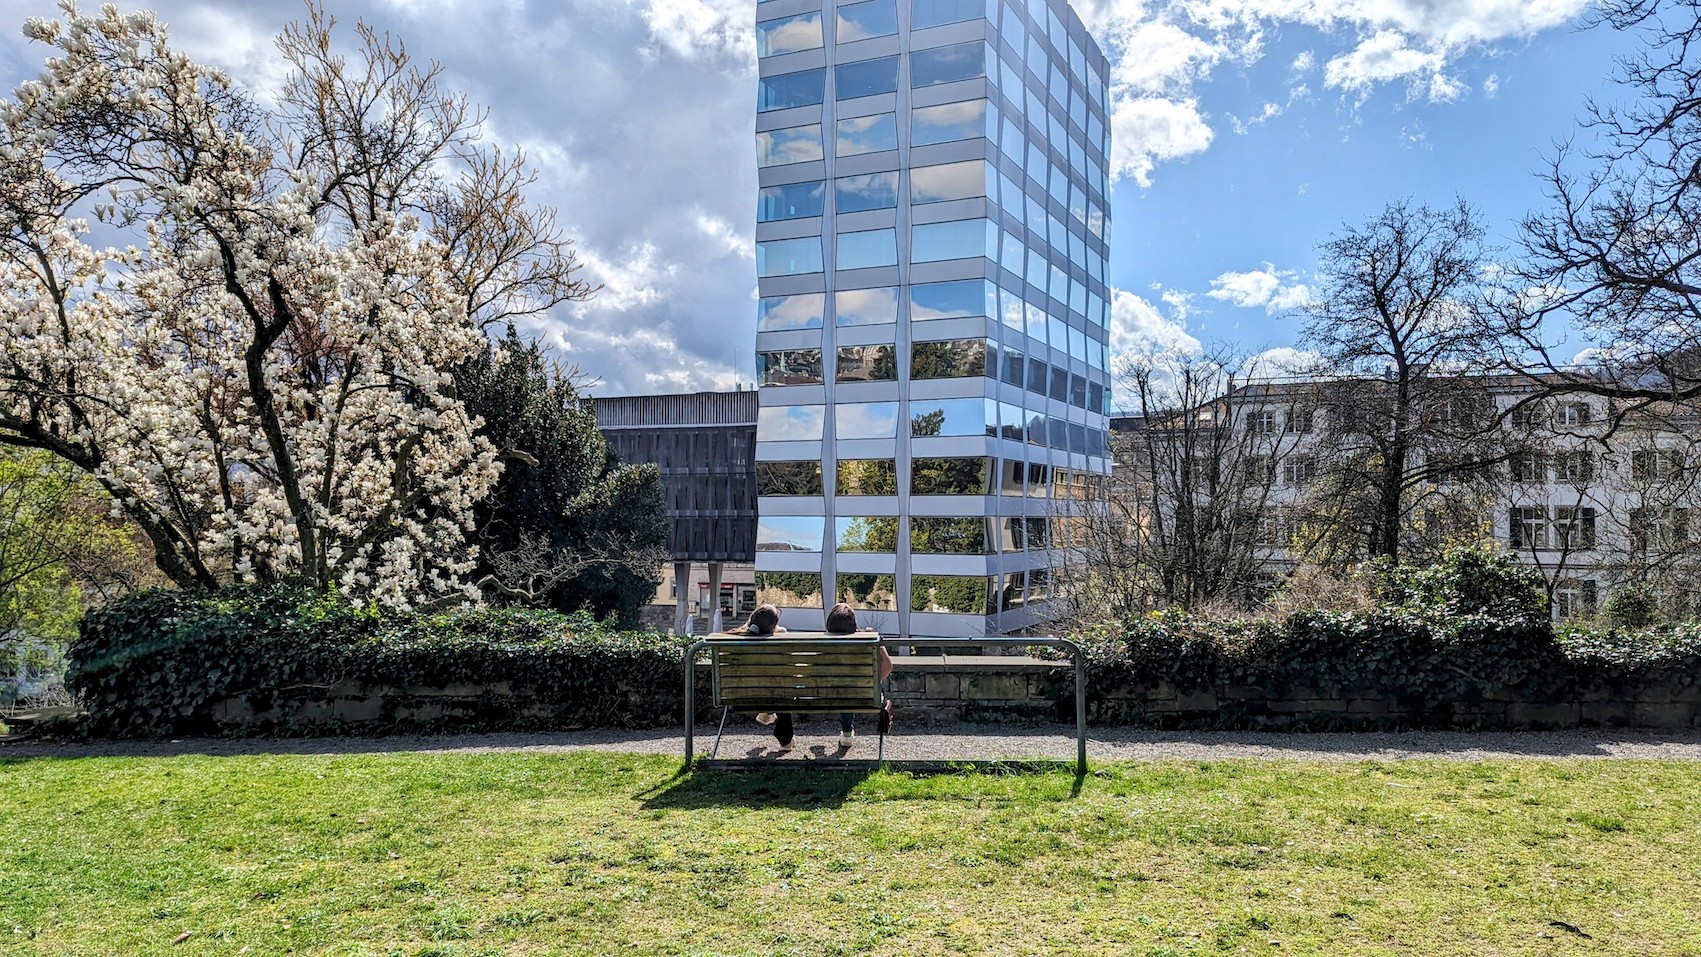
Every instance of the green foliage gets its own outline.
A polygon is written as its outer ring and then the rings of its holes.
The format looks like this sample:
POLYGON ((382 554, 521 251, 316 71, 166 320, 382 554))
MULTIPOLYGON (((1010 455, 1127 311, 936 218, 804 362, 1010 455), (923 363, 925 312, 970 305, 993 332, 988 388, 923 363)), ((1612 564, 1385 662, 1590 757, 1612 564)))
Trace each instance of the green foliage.
POLYGON ((1600 613, 1601 624, 1609 628, 1646 628, 1660 623, 1659 603, 1657 594, 1652 587, 1641 581, 1621 585, 1612 590, 1600 613))
MULTIPOLYGON (((288 702, 290 689, 325 689, 345 681, 370 689, 401 689, 379 720, 401 727, 412 723, 403 709, 409 688, 480 687, 487 693, 484 705, 457 725, 475 727, 644 725, 679 720, 681 638, 619 631, 587 615, 512 608, 435 613, 382 613, 291 586, 237 587, 213 593, 153 591, 118 599, 88 613, 71 651, 70 683, 87 701, 94 730, 100 733, 138 735, 226 730, 217 710, 226 699, 242 695, 260 712, 288 702)), ((271 719, 257 719, 255 730, 265 730, 271 719)))
POLYGON ((45 452, 0 447, 0 676, 10 675, 21 663, 35 671, 50 670, 75 633, 85 602, 108 590, 122 590, 136 568, 147 564, 131 528, 109 517, 111 500, 94 479, 45 452))
POLYGON ((1457 545, 1446 550, 1440 562, 1424 565, 1389 565, 1384 559, 1368 563, 1385 605, 1433 620, 1443 620, 1459 616, 1484 615, 1507 621, 1547 621, 1548 611, 1544 585, 1539 572, 1490 545, 1457 545))
POLYGON ((1116 686, 1157 680, 1185 693, 1255 687, 1265 700, 1358 699, 1386 702, 1405 724, 1446 727, 1454 723, 1457 709, 1485 700, 1557 701, 1590 677, 1553 636, 1539 576, 1505 556, 1480 547, 1457 547, 1432 566, 1373 564, 1368 569, 1385 604, 1373 613, 1302 611, 1275 622, 1198 621, 1177 612, 1158 613, 1128 624, 1123 631, 1124 658, 1101 665, 1106 680, 1091 692, 1100 697, 1116 686))
POLYGON ((631 625, 660 580, 660 564, 666 560, 669 531, 665 489, 654 465, 620 466, 598 429, 593 407, 579 395, 570 371, 550 366, 537 342, 522 342, 511 328, 508 337, 456 371, 457 387, 469 412, 482 418, 481 432, 506 456, 505 467, 493 494, 473 507, 481 562, 474 575, 492 598, 563 611, 582 609, 631 625))

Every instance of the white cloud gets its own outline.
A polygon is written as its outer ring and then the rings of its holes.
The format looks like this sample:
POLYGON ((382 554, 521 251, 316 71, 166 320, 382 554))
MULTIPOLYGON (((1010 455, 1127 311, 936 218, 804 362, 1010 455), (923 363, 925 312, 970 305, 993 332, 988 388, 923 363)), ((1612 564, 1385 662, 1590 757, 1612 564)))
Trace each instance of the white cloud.
POLYGON ((1296 281, 1301 275, 1295 270, 1276 270, 1273 264, 1264 263, 1262 269, 1248 272, 1226 272, 1211 280, 1212 289, 1205 295, 1241 308, 1263 308, 1270 314, 1289 311, 1303 306, 1310 301, 1311 291, 1307 285, 1296 281))
POLYGON ((1444 62, 1442 55, 1412 49, 1404 35, 1394 30, 1384 30, 1363 41, 1350 53, 1331 59, 1325 66, 1325 86, 1363 93, 1376 84, 1407 77, 1417 73, 1434 74, 1444 62))
POLYGON ((649 27, 651 41, 641 49, 650 56, 664 50, 688 60, 706 59, 753 69, 755 64, 754 24, 748 0, 648 0, 639 4, 642 18, 649 27))
POLYGON ((1322 362, 1322 356, 1314 351, 1287 347, 1277 347, 1264 350, 1248 358, 1239 372, 1243 378, 1253 381, 1260 381, 1316 375, 1322 362))
POLYGON ((1497 96, 1500 85, 1500 80, 1497 74, 1492 74, 1484 79, 1482 87, 1485 97, 1493 99, 1497 96))
POLYGON ((1125 290, 1112 289, 1111 296, 1110 350, 1113 356, 1126 356, 1168 354, 1197 355, 1203 350, 1200 341, 1186 330, 1184 317, 1174 315, 1173 306, 1175 300, 1171 302, 1172 312, 1169 316, 1147 299, 1125 290))
POLYGON ((1202 152, 1210 145, 1214 134, 1200 113, 1195 99, 1177 100, 1153 97, 1120 100, 1115 104, 1111 119, 1113 142, 1110 160, 1112 176, 1132 176, 1142 187, 1151 186, 1151 173, 1158 162, 1183 158, 1202 152))

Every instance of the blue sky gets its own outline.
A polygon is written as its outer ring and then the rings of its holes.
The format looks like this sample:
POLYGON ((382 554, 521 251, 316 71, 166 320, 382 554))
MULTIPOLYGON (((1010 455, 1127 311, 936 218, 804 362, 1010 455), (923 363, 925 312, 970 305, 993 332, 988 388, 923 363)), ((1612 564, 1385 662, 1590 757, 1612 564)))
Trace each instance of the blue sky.
MULTIPOLYGON (((1297 322, 1284 316, 1306 293, 1317 244, 1345 222, 1363 221, 1395 198, 1447 204, 1456 193, 1480 207, 1494 237, 1510 242, 1519 215, 1543 202, 1537 171, 1554 141, 1572 135, 1586 95, 1618 96, 1606 78, 1628 39, 1603 30, 1578 31, 1588 0, 1077 0, 1077 8, 1113 59, 1113 347, 1190 349, 1200 342, 1227 342, 1243 351, 1296 346, 1297 322)), ((601 382, 593 393, 611 395, 733 387, 752 378, 754 331, 754 0, 328 0, 345 25, 360 16, 404 39, 415 56, 441 61, 447 82, 490 108, 489 139, 523 146, 540 173, 535 198, 556 207, 600 293, 591 302, 562 307, 531 329, 601 382)), ((229 73, 265 101, 282 75, 270 39, 301 7, 276 0, 152 0, 180 49, 229 73)), ((23 18, 56 14, 50 0, 0 0, 0 90, 38 72, 45 51, 21 40, 23 18)))
POLYGON ((1319 89, 1317 64, 1340 39, 1303 25, 1281 30, 1255 64, 1220 70, 1193 88, 1215 132, 1207 149, 1154 167, 1148 186, 1124 179, 1114 192, 1113 284, 1138 295, 1163 319, 1183 325, 1193 337, 1253 351, 1266 347, 1304 346, 1290 309, 1316 264, 1316 245, 1346 223, 1364 221, 1394 198, 1444 205, 1460 195, 1480 210, 1492 244, 1513 246, 1520 217, 1545 203, 1542 173, 1557 141, 1588 136, 1578 125, 1587 96, 1608 101, 1623 95, 1608 79, 1614 54, 1633 49, 1629 37, 1567 25, 1471 50, 1450 61, 1459 90, 1451 100, 1432 100, 1427 82, 1388 82, 1366 91, 1319 89), (1259 120, 1270 102, 1280 113, 1259 120))

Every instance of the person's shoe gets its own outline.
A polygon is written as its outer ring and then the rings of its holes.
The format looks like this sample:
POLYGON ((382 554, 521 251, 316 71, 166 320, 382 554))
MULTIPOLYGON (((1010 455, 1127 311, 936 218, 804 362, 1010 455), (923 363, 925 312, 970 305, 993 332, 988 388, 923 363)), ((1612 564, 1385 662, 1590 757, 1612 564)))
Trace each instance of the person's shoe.
POLYGON ((882 710, 879 714, 877 722, 877 732, 883 735, 890 733, 892 725, 893 712, 892 707, 892 702, 888 699, 884 705, 882 710))
POLYGON ((776 722, 777 716, 775 713, 759 713, 755 715, 755 720, 760 724, 766 726, 772 725, 776 722))
POLYGON ((840 750, 848 750, 854 746, 856 738, 854 730, 843 730, 840 734, 838 744, 840 750))

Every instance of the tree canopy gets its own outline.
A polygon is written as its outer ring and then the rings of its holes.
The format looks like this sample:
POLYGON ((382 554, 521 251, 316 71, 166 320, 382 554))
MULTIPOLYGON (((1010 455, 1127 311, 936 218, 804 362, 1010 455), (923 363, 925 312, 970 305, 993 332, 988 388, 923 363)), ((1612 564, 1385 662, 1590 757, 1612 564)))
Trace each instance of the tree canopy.
POLYGON ((457 398, 453 370, 486 347, 480 328, 589 294, 569 245, 556 231, 552 212, 527 204, 525 159, 481 144, 482 113, 440 84, 437 66, 416 64, 399 41, 357 24, 354 55, 338 53, 333 20, 316 6, 277 39, 287 73, 274 108, 170 47, 166 27, 150 13, 82 12, 65 0, 59 20, 30 19, 25 34, 53 51, 41 74, 0 103, 0 443, 48 452, 92 477, 148 536, 162 572, 182 587, 292 577, 398 607, 473 597, 473 507, 499 480, 498 453, 457 398))

